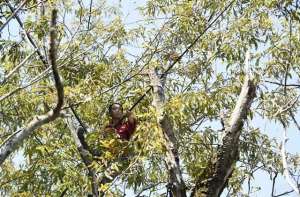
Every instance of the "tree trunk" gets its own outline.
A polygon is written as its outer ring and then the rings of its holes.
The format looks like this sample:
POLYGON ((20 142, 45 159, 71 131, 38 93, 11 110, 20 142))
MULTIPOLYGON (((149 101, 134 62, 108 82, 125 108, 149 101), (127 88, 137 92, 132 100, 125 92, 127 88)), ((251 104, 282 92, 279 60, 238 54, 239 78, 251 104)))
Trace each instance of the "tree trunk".
POLYGON ((255 95, 255 91, 256 87, 252 81, 246 76, 238 101, 230 118, 229 126, 225 128, 225 135, 222 141, 222 146, 218 150, 216 159, 213 166, 208 166, 208 168, 214 168, 211 170, 207 170, 208 174, 201 177, 209 177, 208 179, 204 180, 201 178, 198 179, 196 186, 192 192, 191 196, 206 197, 215 197, 220 196, 228 181, 234 169, 234 165, 238 159, 239 153, 239 139, 242 129, 244 120, 247 118, 247 112, 249 109, 255 95))
POLYGON ((176 142, 177 142, 173 129, 173 127, 169 118, 164 112, 164 108, 165 100, 164 90, 161 82, 155 70, 153 69, 149 71, 149 76, 152 84, 153 90, 153 100, 152 105, 156 108, 157 114, 157 120, 162 131, 165 143, 164 145, 167 151, 166 154, 166 163, 169 174, 169 186, 168 186, 172 193, 176 197, 186 197, 186 187, 182 175, 180 168, 178 151, 176 142))
POLYGON ((76 124, 74 120, 72 119, 72 115, 68 114, 67 114, 65 119, 69 129, 75 142, 77 149, 80 155, 82 160, 84 163, 88 171, 88 175, 91 182, 91 185, 93 197, 97 197, 99 196, 98 187, 99 184, 97 178, 96 171, 91 165, 93 160, 91 159, 93 158, 89 151, 87 150, 85 145, 83 144, 82 143, 78 137, 78 131, 84 128, 82 128, 76 124))

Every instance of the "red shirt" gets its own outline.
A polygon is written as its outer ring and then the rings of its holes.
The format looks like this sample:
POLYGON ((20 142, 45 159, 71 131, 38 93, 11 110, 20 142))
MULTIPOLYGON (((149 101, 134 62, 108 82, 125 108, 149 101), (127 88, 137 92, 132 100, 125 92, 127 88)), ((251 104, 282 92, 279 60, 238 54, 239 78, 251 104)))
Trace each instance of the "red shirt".
POLYGON ((124 122, 114 127, 111 124, 106 127, 110 128, 114 128, 116 132, 120 137, 122 139, 129 140, 131 136, 134 132, 136 128, 136 123, 130 123, 129 121, 125 121, 127 122, 124 122))

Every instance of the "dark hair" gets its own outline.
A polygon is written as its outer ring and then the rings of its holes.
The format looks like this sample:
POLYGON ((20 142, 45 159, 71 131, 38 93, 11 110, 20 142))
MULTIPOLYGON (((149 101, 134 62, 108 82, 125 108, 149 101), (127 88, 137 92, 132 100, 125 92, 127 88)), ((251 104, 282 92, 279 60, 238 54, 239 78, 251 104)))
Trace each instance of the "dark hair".
POLYGON ((123 111, 123 109, 122 104, 118 103, 112 103, 111 105, 110 103, 108 110, 109 114, 113 113, 112 112, 112 106, 115 105, 119 105, 123 111))

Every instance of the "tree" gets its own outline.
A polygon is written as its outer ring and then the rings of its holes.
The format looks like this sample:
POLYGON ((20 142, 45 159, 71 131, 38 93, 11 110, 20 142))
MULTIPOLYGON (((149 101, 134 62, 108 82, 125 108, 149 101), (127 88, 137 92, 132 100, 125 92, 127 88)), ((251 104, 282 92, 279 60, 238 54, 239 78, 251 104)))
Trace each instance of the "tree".
POLYGON ((168 192, 176 196, 220 196, 225 190, 232 195, 245 194, 244 184, 248 181, 248 196, 255 192, 250 183, 256 180, 254 174, 258 169, 267 172, 273 182, 271 196, 277 196, 275 182, 278 175, 283 175, 293 189, 284 193, 299 192, 297 180, 299 171, 299 160, 297 154, 286 153, 286 138, 281 142, 272 138, 254 124, 256 120, 264 118, 268 122, 274 121, 282 126, 283 133, 294 124, 300 130, 297 120, 299 92, 298 88, 299 68, 299 2, 284 0, 280 2, 263 0, 229 1, 170 1, 149 0, 137 8, 140 14, 134 23, 127 23, 124 8, 130 1, 111 2, 86 0, 72 1, 15 0, 0 2, 0 33, 1 37, 0 86, 0 158, 1 168, 0 195, 21 196, 82 196, 91 195, 120 196, 124 194, 123 187, 133 191, 138 196, 150 193, 155 196, 168 192), (130 142, 119 141, 115 135, 105 135, 103 129, 108 122, 106 114, 108 105, 114 101, 122 102, 126 110, 136 104, 134 111, 140 121, 137 130, 130 142), (81 125, 87 129, 86 139, 92 149, 101 153, 96 156, 84 149, 77 138, 76 131, 81 125), (58 37, 51 36, 51 13, 53 9, 58 11, 57 23, 54 28, 58 37), (17 157, 22 157, 18 162, 14 162, 17 157), (49 46, 48 37, 53 38, 49 46), (124 153, 128 157, 122 160, 124 153))

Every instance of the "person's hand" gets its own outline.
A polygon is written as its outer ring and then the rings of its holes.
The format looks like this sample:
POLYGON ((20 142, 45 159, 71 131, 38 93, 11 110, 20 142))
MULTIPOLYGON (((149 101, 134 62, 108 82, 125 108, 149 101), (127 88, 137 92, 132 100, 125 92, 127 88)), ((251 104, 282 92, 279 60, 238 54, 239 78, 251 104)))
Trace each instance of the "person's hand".
POLYGON ((115 130, 115 128, 109 127, 105 128, 104 127, 104 132, 114 132, 115 130))
POLYGON ((132 116, 134 114, 130 111, 126 111, 125 116, 126 117, 132 116))
POLYGON ((126 116, 129 122, 130 123, 135 125, 137 121, 136 120, 135 114, 133 112, 129 111, 127 111, 126 114, 126 116))

